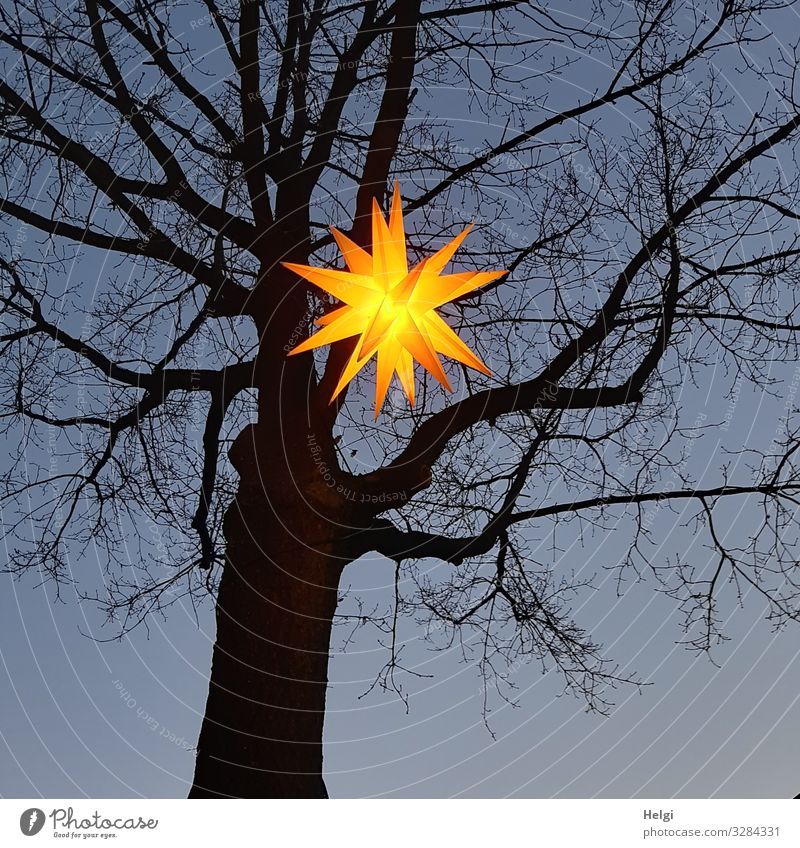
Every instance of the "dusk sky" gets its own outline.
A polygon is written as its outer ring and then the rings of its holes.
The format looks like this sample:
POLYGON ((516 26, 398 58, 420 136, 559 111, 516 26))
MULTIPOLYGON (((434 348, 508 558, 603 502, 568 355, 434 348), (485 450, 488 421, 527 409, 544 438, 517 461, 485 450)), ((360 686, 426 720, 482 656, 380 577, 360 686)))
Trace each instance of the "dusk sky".
MULTIPOLYGON (((622 507, 608 513, 605 531, 573 522, 561 533, 559 550, 548 550, 553 538, 534 524, 525 531, 530 549, 560 572, 592 581, 572 607, 573 616, 619 665, 621 674, 635 674, 643 685, 620 685, 607 716, 587 712, 585 701, 563 692, 563 678, 535 662, 513 668, 513 689, 485 691, 474 661, 464 661, 458 646, 437 646, 413 620, 401 620, 402 662, 415 673, 400 677, 408 701, 372 685, 387 658, 374 629, 353 630, 346 621, 335 627, 326 723, 325 775, 331 797, 748 797, 787 798, 800 793, 800 631, 795 623, 776 631, 765 619, 765 603, 754 589, 745 586, 741 605, 731 587, 723 588, 719 610, 728 638, 706 657, 682 646, 681 616, 674 600, 657 590, 646 574, 617 583, 616 566, 630 545, 631 521, 622 507)), ((32 573, 17 579, 0 573, 0 795, 7 797, 185 797, 191 784, 195 745, 204 711, 214 633, 212 602, 194 607, 186 598, 121 638, 91 602, 79 600, 74 587, 55 588, 32 573)), ((797 379, 796 362, 774 367, 770 374, 784 384, 770 394, 744 384, 734 392, 730 373, 711 362, 697 386, 686 380, 680 395, 681 421, 703 423, 703 435, 692 440, 686 467, 699 479, 713 480, 726 448, 771 441, 797 405, 789 388, 797 379)), ((660 505, 653 514, 651 558, 664 560, 677 555, 701 568, 719 555, 685 523, 693 504, 660 505)), ((392 600, 394 565, 375 553, 347 566, 341 582, 341 614, 355 611, 353 598, 361 598, 365 608, 388 606, 392 600)), ((503 131, 470 108, 467 92, 441 88, 419 93, 467 148, 503 131)), ((552 97, 567 102, 592 92, 608 69, 580 55, 552 97)), ((751 501, 736 498, 720 506, 714 517, 728 542, 746 537, 759 520, 751 501)), ((104 564, 99 550, 72 551, 71 566, 82 593, 103 592, 104 564)), ((725 64, 718 69, 739 115, 758 109, 763 90, 725 64)), ((798 35, 797 7, 771 16, 772 41, 751 46, 755 58, 798 35)), ((636 116, 621 109, 604 118, 603 128, 612 139, 636 129, 636 116)), ((82 263, 86 301, 102 288, 100 269, 82 263)), ((728 455, 730 479, 746 479, 748 458, 728 455)), ((797 182, 796 162, 778 157, 787 183, 797 182)), ((479 209, 453 209, 453 227, 479 215, 479 209)), ((559 4, 578 20, 589 0, 559 4)), ((441 564, 424 560, 419 568, 445 569, 441 564)), ((120 556, 135 561, 134 544, 120 556)))

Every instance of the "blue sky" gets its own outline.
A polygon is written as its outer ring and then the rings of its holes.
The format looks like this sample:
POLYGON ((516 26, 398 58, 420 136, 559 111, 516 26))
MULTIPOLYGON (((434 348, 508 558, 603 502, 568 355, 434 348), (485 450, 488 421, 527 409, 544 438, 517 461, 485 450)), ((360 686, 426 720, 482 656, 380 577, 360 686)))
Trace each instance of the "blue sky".
MULTIPOLYGON (((681 646, 680 616, 674 601, 635 578, 618 587, 612 568, 623 555, 629 526, 621 511, 614 532, 565 539, 557 567, 593 579, 594 590, 577 599, 573 613, 626 672, 636 672, 646 685, 618 689, 609 716, 586 712, 584 702, 564 694, 561 677, 534 664, 516 667, 508 702, 484 690, 475 664, 464 660, 456 648, 433 651, 414 621, 402 621, 403 661, 418 674, 402 679, 409 702, 370 686, 387 658, 373 631, 359 631, 343 650, 348 627, 337 627, 330 670, 325 759, 327 786, 332 797, 390 796, 649 797, 790 797, 800 792, 800 688, 800 641, 794 625, 776 633, 764 619, 764 602, 750 589, 741 606, 730 590, 723 593, 722 613, 729 638, 708 657, 694 655, 681 646), (485 722, 484 695, 491 709, 485 722)), ((181 797, 187 793, 193 769, 193 751, 205 700, 214 629, 211 604, 194 607, 184 600, 118 641, 97 610, 66 587, 56 599, 53 587, 31 573, 18 580, 0 574, 0 795, 11 797, 181 797)), ((685 385, 680 398, 684 418, 728 424, 710 430, 692 445, 690 463, 697 469, 719 455, 721 444, 769 443, 784 421, 784 400, 749 387, 731 404, 729 376, 712 365, 698 386, 685 385)), ((469 111, 467 96, 443 89, 423 92, 439 116, 467 146, 501 129, 469 111)), ((703 538, 681 523, 680 507, 657 513, 655 557, 677 552, 700 567, 714 559, 703 538)), ((393 565, 376 555, 349 565, 341 585, 371 605, 385 606, 392 597, 393 565)), ((727 539, 745 535, 755 519, 751 504, 743 500, 723 506, 718 517, 727 539)), ((102 553, 90 546, 73 563, 83 592, 103 587, 102 553)), ((722 67, 739 111, 760 103, 761 89, 722 67)), ((589 62, 577 65, 562 96, 594 89, 598 68, 589 62)), ((792 10, 775 19, 790 32, 797 20, 792 10)), ((609 133, 628 124, 621 112, 610 118, 609 133)), ((774 377, 791 380, 793 363, 774 371, 774 377)), ((784 164, 787 181, 797 179, 789 159, 784 164)), ((547 544, 530 529, 531 548, 547 544)), ((767 45, 752 47, 766 56, 767 45)))

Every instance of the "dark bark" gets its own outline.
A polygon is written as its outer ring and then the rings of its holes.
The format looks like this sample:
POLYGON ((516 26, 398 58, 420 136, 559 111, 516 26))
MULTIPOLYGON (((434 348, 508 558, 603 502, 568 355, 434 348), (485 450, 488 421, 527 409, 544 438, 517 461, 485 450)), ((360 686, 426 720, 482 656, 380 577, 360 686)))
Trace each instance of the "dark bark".
POLYGON ((347 562, 342 543, 351 520, 345 501, 336 490, 329 439, 298 423, 306 416, 290 414, 295 403, 307 404, 300 382, 289 381, 281 398, 292 426, 283 434, 279 418, 267 406, 275 395, 267 385, 262 391, 261 423, 248 426, 236 440, 229 456, 240 474, 239 491, 225 518, 226 555, 216 609, 217 632, 206 711, 200 734, 192 797, 278 798, 283 797, 327 797, 322 771, 322 741, 330 637, 340 575, 347 562))
POLYGON ((221 582, 216 613, 217 631, 206 711, 199 740, 195 775, 190 797, 327 797, 322 770, 322 739, 331 626, 336 607, 338 580, 345 561, 336 558, 333 545, 322 538, 332 526, 298 501, 281 512, 290 519, 283 527, 265 499, 261 506, 251 500, 252 511, 235 505, 227 517, 228 552, 221 582))

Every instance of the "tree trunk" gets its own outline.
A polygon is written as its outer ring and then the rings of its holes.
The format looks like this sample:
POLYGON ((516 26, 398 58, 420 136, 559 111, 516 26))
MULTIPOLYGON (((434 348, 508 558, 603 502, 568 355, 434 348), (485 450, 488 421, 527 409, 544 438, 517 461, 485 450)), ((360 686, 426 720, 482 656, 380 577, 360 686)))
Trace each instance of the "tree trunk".
POLYGON ((315 484, 290 469, 281 445, 267 463, 254 461, 260 450, 242 456, 241 445, 257 441, 256 428, 239 436, 240 456, 232 457, 241 474, 239 492, 225 519, 226 557, 217 602, 217 631, 206 711, 199 739, 194 782, 189 797, 288 798, 327 798, 322 772, 322 741, 330 638, 340 575, 346 561, 336 556, 336 539, 346 523, 324 515, 310 494, 315 484))

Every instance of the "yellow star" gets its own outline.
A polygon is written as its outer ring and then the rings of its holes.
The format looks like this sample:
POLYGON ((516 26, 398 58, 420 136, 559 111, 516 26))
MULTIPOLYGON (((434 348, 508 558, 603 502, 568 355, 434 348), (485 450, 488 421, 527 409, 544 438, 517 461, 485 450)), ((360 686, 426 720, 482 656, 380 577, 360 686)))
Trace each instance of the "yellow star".
POLYGON ((331 402, 377 352, 377 371, 375 419, 377 419, 393 375, 397 373, 402 387, 412 406, 415 398, 414 365, 415 359, 448 390, 452 390, 437 353, 441 353, 487 375, 492 373, 436 312, 436 308, 503 276, 507 271, 441 273, 471 229, 471 225, 441 249, 409 270, 408 266, 399 185, 395 183, 388 224, 374 198, 372 213, 372 251, 371 255, 334 227, 331 231, 345 259, 347 270, 332 270, 291 263, 283 265, 345 304, 317 320, 322 329, 290 351, 291 355, 356 336, 360 337, 333 393, 331 402))

